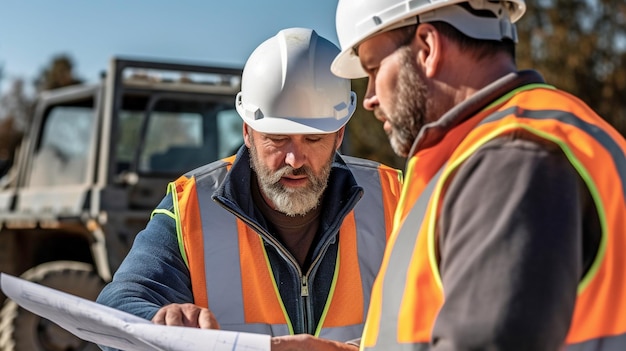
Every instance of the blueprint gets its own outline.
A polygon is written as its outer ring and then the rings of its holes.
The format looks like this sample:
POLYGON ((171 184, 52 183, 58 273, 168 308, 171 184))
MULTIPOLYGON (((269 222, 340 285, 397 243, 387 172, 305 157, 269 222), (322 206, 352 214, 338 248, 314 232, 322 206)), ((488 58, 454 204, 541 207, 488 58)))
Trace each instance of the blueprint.
POLYGON ((0 276, 1 289, 5 294, 23 308, 55 323, 83 340, 102 345, 129 351, 152 351, 156 350, 169 351, 207 350, 216 351, 270 351, 270 336, 259 334, 157 325, 139 317, 57 290, 3 273, 0 276))

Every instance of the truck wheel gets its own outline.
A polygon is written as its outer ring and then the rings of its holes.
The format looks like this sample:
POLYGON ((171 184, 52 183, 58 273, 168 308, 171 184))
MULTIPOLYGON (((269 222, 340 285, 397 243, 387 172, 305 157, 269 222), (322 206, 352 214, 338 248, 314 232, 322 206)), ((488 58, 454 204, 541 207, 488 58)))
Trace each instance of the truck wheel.
MULTIPOLYGON (((80 339, 54 323, 49 321, 22 308, 11 300, 7 298, 0 313, 0 350, 7 351, 95 351, 100 349, 96 345, 80 339)), ((94 270, 92 265, 80 262, 64 261, 44 263, 29 270, 22 274, 21 278, 94 301, 105 284, 94 270)))

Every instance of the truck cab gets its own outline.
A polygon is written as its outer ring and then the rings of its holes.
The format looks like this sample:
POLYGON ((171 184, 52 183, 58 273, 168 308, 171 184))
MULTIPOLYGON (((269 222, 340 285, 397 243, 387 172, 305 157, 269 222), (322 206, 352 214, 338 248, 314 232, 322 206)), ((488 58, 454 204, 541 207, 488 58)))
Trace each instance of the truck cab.
MULTIPOLYGON (((14 275, 93 300, 118 267, 130 248, 136 234, 145 227, 151 212, 165 195, 167 183, 197 167, 235 153, 242 144, 242 122, 234 108, 234 99, 240 89, 241 69, 169 62, 113 58, 99 84, 70 86, 43 93, 38 97, 30 131, 23 140, 15 163, 7 174, 0 179, 0 271, 14 275)), ((97 350, 97 346, 86 343, 47 321, 25 311, 7 299, 0 313, 0 350, 97 350)))

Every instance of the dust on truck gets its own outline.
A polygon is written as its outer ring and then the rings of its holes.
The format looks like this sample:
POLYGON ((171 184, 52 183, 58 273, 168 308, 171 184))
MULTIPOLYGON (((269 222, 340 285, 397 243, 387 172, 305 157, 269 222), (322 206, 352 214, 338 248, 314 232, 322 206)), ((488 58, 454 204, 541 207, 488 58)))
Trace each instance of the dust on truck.
MULTIPOLYGON (((70 86, 42 93, 38 98, 30 130, 23 140, 11 169, 0 178, 0 271, 93 300, 118 267, 130 248, 136 234, 144 228, 152 210, 164 196, 167 183, 193 168, 234 153, 242 143, 241 121, 234 108, 235 97, 240 88, 241 69, 235 68, 117 58, 113 58, 99 84, 70 86)), ((97 346, 80 340, 54 324, 23 309, 10 300, 0 296, 4 303, 0 312, 0 351, 98 350, 97 346)))

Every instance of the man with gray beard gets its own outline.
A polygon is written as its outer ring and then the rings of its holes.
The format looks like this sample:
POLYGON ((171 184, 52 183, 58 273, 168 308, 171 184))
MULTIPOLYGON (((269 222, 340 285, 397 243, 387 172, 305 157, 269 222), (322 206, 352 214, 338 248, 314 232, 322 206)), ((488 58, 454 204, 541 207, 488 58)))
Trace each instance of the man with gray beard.
POLYGON ((362 331, 374 278, 379 269, 401 186, 401 172, 375 162, 339 155, 346 124, 356 108, 356 94, 350 91, 350 81, 334 76, 330 71, 330 64, 339 51, 336 46, 309 29, 291 28, 283 30, 257 47, 246 62, 242 77, 242 88, 235 101, 236 108, 243 121, 243 145, 235 155, 191 171, 170 184, 167 193, 144 230, 139 233, 128 256, 98 298, 98 302, 145 318, 158 324, 262 333, 274 336, 301 334, 316 335, 319 340, 340 344, 359 337, 362 331))

